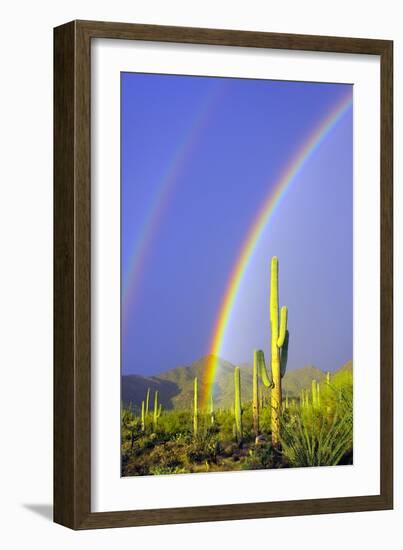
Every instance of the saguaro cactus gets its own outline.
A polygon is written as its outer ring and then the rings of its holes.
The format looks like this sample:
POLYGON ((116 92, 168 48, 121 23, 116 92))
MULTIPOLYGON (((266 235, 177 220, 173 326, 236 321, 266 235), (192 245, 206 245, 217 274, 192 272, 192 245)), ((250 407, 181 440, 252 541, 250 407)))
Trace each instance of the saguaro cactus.
POLYGON ((196 435, 198 431, 198 381, 196 376, 194 379, 194 390, 193 411, 193 429, 194 435, 196 435))
POLYGON ((320 407, 320 388, 319 384, 316 380, 312 380, 312 407, 316 409, 320 407))
POLYGON ((211 392, 210 399, 210 417, 211 425, 214 425, 215 421, 214 408, 213 396, 211 392))
POLYGON ((259 352, 255 350, 254 355, 253 369, 252 388, 252 404, 253 422, 253 426, 256 437, 259 435, 259 386, 258 380, 259 370, 259 352))
POLYGON ((158 420, 161 414, 161 405, 158 404, 158 400, 159 392, 157 389, 155 392, 154 401, 153 420, 153 427, 155 432, 157 428, 158 420))
POLYGON ((262 381, 265 386, 271 388, 271 420, 272 440, 273 446, 278 447, 280 440, 280 423, 282 404, 281 378, 285 375, 288 356, 288 351, 289 333, 287 329, 287 319, 288 311, 284 305, 279 312, 278 267, 278 261, 277 257, 273 257, 271 263, 270 305, 271 343, 271 379, 266 368, 263 351, 257 352, 257 358, 260 365, 260 372, 262 381))
POLYGON ((240 368, 236 367, 234 371, 235 400, 234 403, 235 423, 236 429, 236 436, 239 444, 242 440, 243 436, 242 415, 241 387, 240 368))
MULTIPOLYGON (((254 359, 254 368, 253 381, 256 382, 255 373, 255 366, 261 377, 262 382, 266 387, 271 388, 271 419, 272 441, 273 446, 278 447, 280 440, 280 423, 282 404, 281 378, 285 375, 288 356, 289 333, 287 329, 287 320, 288 312, 287 307, 283 306, 279 312, 278 283, 278 259, 273 257, 271 263, 270 311, 271 337, 271 368, 267 370, 263 351, 259 350, 255 352, 254 359), (271 377, 268 371, 271 370, 271 377)), ((254 427, 255 425, 255 408, 253 404, 254 418, 254 427)))
POLYGON ((146 395, 145 410, 145 415, 148 416, 149 412, 150 393, 150 388, 148 388, 147 391, 146 395))
POLYGON ((255 350, 254 355, 252 384, 252 402, 253 424, 254 431, 256 436, 259 435, 260 427, 260 412, 264 406, 264 397, 262 388, 259 388, 259 375, 265 387, 271 388, 273 384, 266 369, 264 354, 262 350, 255 350))
POLYGON ((284 305, 279 312, 278 257, 273 257, 271 263, 270 311, 271 335, 271 366, 273 385, 271 393, 271 417, 272 439, 273 446, 278 446, 280 441, 280 426, 282 395, 281 380, 285 373, 287 363, 289 334, 287 328, 287 317, 288 313, 287 309, 284 305))
POLYGON ((142 401, 141 408, 141 428, 144 433, 146 427, 145 410, 145 405, 144 401, 142 401))

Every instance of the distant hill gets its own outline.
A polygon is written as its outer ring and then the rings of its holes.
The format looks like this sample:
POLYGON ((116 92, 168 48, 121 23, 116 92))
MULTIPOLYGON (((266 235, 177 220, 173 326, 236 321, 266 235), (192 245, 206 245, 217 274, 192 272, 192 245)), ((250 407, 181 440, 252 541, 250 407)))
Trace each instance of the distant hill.
POLYGON ((353 365, 351 360, 350 360, 337 370, 336 373, 346 372, 351 373, 352 373, 353 369, 353 365))
MULTIPOLYGON (((155 390, 159 391, 160 401, 165 409, 188 409, 193 403, 193 379, 198 376, 199 392, 200 396, 204 388, 203 375, 212 356, 206 356, 187 366, 181 366, 151 377, 146 377, 139 375, 128 375, 122 376, 122 400, 125 405, 131 403, 138 409, 141 405, 141 401, 145 399, 147 388, 151 388, 152 398, 155 390)), ((226 408, 232 406, 233 400, 233 376, 235 366, 229 362, 219 358, 214 387, 214 406, 226 408)), ((283 381, 283 393, 287 392, 290 397, 298 397, 302 389, 310 388, 313 379, 320 381, 325 377, 325 372, 313 366, 307 366, 286 372, 283 381)), ((241 378, 242 398, 244 402, 252 400, 252 367, 248 365, 241 365, 241 378)), ((335 372, 352 372, 352 363, 351 361, 335 372)))
POLYGON ((299 397, 302 389, 311 388, 313 379, 319 382, 326 376, 326 373, 315 367, 310 365, 295 370, 287 371, 283 379, 282 388, 284 392, 288 392, 290 397, 299 397))
POLYGON ((131 403, 138 408, 141 406, 141 401, 145 399, 147 389, 150 388, 153 397, 155 391, 159 390, 159 400, 163 407, 168 409, 173 408, 173 398, 181 392, 180 386, 168 380, 161 380, 157 377, 146 377, 139 375, 128 375, 122 376, 121 389, 121 397, 123 402, 126 406, 131 403))
POLYGON ((346 384, 353 384, 353 366, 352 361, 349 361, 334 373, 332 377, 332 383, 336 386, 342 386, 346 384))

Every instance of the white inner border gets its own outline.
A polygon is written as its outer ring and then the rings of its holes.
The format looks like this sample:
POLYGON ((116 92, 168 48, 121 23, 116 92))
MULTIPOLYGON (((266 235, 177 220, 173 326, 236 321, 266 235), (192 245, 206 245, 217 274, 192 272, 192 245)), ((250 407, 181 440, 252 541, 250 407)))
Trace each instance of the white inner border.
POLYGON ((271 501, 380 494, 380 483, 380 238, 380 61, 378 56, 300 52, 246 48, 188 45, 101 39, 94 39, 92 43, 92 286, 92 415, 91 506, 92 512, 271 501), (273 470, 120 478, 120 71, 259 78, 354 83, 354 466, 273 470))

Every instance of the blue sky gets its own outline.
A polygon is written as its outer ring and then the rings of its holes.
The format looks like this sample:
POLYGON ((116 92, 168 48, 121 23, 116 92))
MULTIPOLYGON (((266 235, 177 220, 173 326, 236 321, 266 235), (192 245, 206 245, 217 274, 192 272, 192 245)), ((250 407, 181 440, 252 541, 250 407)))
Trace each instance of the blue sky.
MULTIPOLYGON (((184 76, 122 73, 122 369, 124 373, 154 374, 195 361, 207 353, 224 292, 245 237, 261 205, 298 148, 341 99, 352 92, 351 85, 184 76)), ((339 121, 294 180, 268 223, 242 282, 227 330, 221 356, 234 363, 251 362, 254 348, 262 348, 267 354, 269 345, 268 294, 270 256, 278 255, 280 266, 280 303, 288 305, 290 337, 288 369, 312 364, 324 370, 334 370, 352 358, 352 116, 351 109, 339 121)))

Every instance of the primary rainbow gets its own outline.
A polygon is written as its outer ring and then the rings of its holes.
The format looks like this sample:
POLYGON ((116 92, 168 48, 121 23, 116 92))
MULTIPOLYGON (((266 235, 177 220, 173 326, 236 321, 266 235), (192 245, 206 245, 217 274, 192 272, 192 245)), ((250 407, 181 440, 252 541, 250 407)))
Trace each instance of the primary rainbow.
POLYGON ((176 183, 197 143, 199 138, 214 112, 215 108, 225 89, 225 82, 214 88, 212 92, 206 96, 191 124, 188 131, 184 133, 183 139, 179 143, 164 175, 161 179, 154 195, 141 229, 131 251, 125 276, 122 281, 122 302, 123 318, 127 316, 136 294, 136 290, 146 261, 147 255, 151 249, 151 243, 160 225, 165 211, 175 188, 176 183))
POLYGON ((202 405, 207 407, 212 392, 220 354, 226 331, 236 299, 239 288, 248 265, 253 254, 270 218, 285 192, 303 166, 344 114, 352 105, 352 99, 350 94, 338 103, 312 133, 308 137, 287 165, 281 177, 270 191, 248 233, 236 262, 233 267, 219 311, 209 347, 209 360, 204 371, 202 405))

